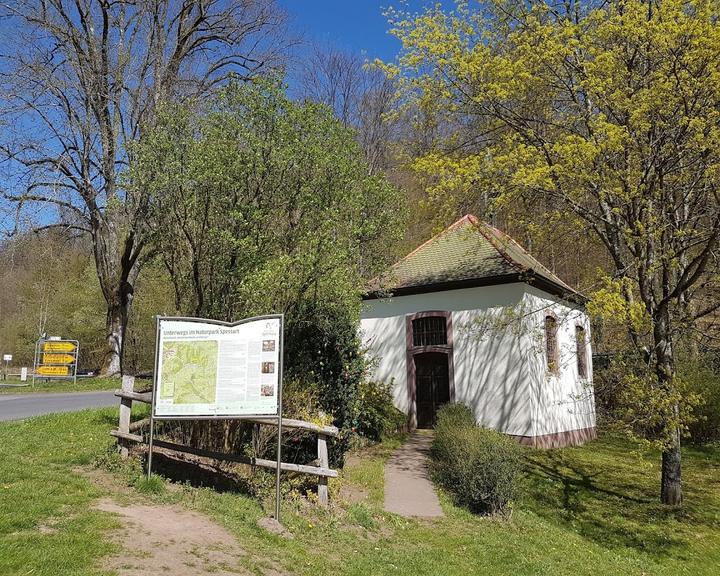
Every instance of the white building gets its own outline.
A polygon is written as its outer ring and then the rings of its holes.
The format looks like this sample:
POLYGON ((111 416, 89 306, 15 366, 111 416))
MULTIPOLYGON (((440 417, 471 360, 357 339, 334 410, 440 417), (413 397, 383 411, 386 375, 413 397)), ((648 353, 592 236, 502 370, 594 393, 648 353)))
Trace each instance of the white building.
POLYGON ((521 442, 543 448, 578 444, 595 437, 595 416, 593 396, 589 322, 583 306, 584 298, 556 276, 504 233, 468 215, 425 243, 374 280, 364 302, 361 326, 364 342, 375 362, 374 376, 377 381, 392 382, 395 405, 407 414, 410 427, 432 427, 437 407, 450 400, 470 405, 479 424, 516 437, 521 442))

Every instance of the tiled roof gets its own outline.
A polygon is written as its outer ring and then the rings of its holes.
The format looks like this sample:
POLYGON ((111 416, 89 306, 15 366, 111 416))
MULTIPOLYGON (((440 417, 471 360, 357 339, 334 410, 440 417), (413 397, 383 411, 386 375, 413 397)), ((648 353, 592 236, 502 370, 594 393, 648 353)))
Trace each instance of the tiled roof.
POLYGON ((369 297, 383 292, 400 293, 417 293, 455 288, 475 284, 492 284, 521 281, 539 284, 545 289, 565 297, 579 294, 539 262, 508 235, 471 215, 466 215, 442 232, 423 244, 382 274, 371 281, 369 287, 369 297))

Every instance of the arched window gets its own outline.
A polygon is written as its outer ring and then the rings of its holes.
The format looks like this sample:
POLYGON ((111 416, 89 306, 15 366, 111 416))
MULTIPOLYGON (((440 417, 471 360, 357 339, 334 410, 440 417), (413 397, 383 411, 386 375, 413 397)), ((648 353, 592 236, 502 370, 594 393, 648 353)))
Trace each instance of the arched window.
POLYGON ((587 378, 587 346, 585 330, 583 326, 576 326, 576 347, 578 376, 581 378, 587 378))
POLYGON ((553 374, 559 374, 559 352, 557 336, 557 321, 555 317, 549 315, 545 317, 545 329, 546 351, 546 355, 548 371, 553 374))
POLYGON ((413 346, 447 345, 447 335, 446 318, 443 316, 426 316, 412 320, 413 346))

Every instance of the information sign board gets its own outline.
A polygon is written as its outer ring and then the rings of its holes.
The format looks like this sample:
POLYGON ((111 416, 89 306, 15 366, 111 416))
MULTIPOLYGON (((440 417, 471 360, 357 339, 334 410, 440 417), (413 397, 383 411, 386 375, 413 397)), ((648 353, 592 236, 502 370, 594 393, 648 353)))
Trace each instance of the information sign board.
POLYGON ((4 354, 3 357, 3 361, 7 362, 11 362, 13 357, 11 354, 4 354))
POLYGON ((237 417, 253 415, 278 415, 281 378, 282 316, 266 316, 230 324, 204 319, 158 317, 155 383, 153 417, 158 418, 194 418, 237 417))
POLYGON ((280 506, 280 489, 282 417, 282 391, 283 315, 269 315, 247 319, 233 323, 197 318, 157 317, 155 372, 148 449, 147 472, 149 479, 152 471, 154 425, 155 419, 204 419, 270 416, 277 419, 276 482, 276 508, 275 517, 279 522, 280 506))

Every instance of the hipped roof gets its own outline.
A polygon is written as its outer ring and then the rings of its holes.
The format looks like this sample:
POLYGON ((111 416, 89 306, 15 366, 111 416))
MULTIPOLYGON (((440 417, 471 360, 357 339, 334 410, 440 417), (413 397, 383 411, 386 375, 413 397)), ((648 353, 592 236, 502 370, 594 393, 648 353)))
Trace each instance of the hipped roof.
POLYGON ((443 231, 420 246, 381 275, 370 281, 365 299, 371 299, 391 295, 397 296, 521 281, 539 287, 545 291, 565 299, 583 302, 585 298, 538 261, 507 234, 471 215, 466 215, 443 231))

